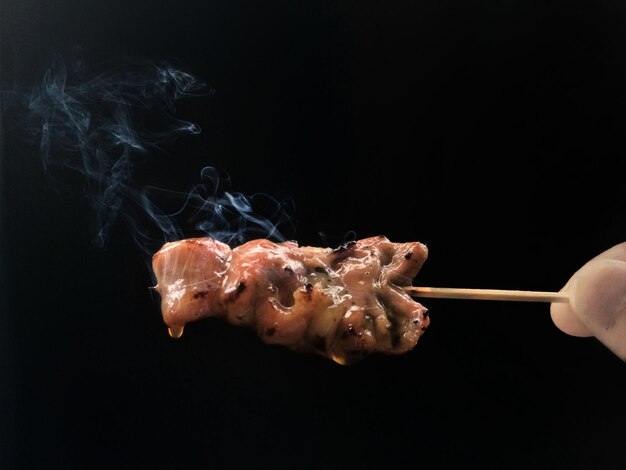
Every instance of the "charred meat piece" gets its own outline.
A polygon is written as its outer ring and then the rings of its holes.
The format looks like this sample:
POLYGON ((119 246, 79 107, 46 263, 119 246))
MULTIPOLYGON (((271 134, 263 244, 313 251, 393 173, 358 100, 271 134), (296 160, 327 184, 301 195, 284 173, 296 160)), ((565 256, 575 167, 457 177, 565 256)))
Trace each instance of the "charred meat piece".
POLYGON ((156 289, 162 297, 161 305, 164 321, 172 331, 181 331, 186 323, 204 317, 222 317, 232 324, 253 327, 264 342, 283 345, 298 351, 321 354, 343 364, 352 363, 373 352, 400 354, 412 349, 430 323, 426 308, 412 299, 401 287, 410 285, 427 257, 427 247, 419 242, 393 243, 382 236, 351 242, 336 249, 299 246, 294 242, 275 243, 268 240, 254 240, 232 249, 226 245, 210 238, 187 239, 167 244, 153 256, 153 268, 158 282, 156 289))

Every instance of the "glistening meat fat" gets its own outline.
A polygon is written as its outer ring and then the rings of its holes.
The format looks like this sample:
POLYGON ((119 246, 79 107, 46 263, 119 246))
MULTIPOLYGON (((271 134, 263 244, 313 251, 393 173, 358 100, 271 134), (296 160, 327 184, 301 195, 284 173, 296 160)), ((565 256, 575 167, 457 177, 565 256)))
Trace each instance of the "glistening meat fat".
POLYGON ((352 363, 370 353, 400 354, 412 349, 430 323, 427 309, 410 297, 401 287, 410 285, 427 257, 427 247, 419 242, 393 243, 382 235, 348 243, 336 249, 300 246, 295 242, 276 243, 262 239, 250 241, 233 249, 211 238, 193 238, 165 244, 153 257, 153 267, 157 280, 156 289, 162 297, 161 307, 164 321, 174 336, 180 335, 186 323, 205 317, 225 318, 231 324, 254 328, 261 339, 268 344, 280 344, 296 351, 317 353, 343 364, 352 363))

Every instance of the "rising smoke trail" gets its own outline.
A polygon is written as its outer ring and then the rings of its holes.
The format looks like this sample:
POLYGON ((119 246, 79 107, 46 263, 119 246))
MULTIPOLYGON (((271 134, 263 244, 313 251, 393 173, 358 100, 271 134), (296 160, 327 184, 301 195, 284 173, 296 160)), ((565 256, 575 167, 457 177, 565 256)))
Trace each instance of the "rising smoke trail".
MULTIPOLYGON (((82 59, 73 60, 69 68, 61 56, 56 56, 39 84, 19 102, 25 110, 28 127, 38 144, 43 168, 51 175, 60 170, 70 170, 83 176, 85 193, 95 213, 95 241, 100 247, 105 245, 117 220, 124 220, 137 246, 145 255, 150 256, 164 243, 190 236, 209 236, 229 244, 239 244, 253 237, 284 241, 283 228, 293 230, 293 205, 290 199, 280 200, 264 194, 245 195, 231 190, 229 177, 209 165, 201 171, 201 181, 187 192, 182 192, 141 185, 133 178, 138 165, 150 164, 149 154, 164 143, 182 136, 200 134, 200 129, 196 124, 179 119, 175 114, 177 101, 211 95, 214 91, 204 82, 167 62, 159 63, 135 60, 127 60, 98 74, 88 72, 82 59), (167 212, 160 207, 177 205, 177 210, 167 212), (263 207, 262 215, 256 207, 263 207)), ((16 104, 16 93, 3 103, 16 104)))

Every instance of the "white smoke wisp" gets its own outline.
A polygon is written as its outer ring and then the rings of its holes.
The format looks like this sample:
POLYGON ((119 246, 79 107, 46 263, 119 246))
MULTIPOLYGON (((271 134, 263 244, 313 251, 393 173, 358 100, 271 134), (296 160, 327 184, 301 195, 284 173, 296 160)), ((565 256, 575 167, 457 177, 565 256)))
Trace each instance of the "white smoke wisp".
POLYGON ((127 60, 100 73, 87 73, 83 60, 73 60, 70 68, 60 56, 55 58, 39 84, 29 93, 2 92, 11 99, 3 102, 22 106, 30 137, 38 145, 43 167, 52 178, 70 170, 84 177, 84 192, 95 215, 95 240, 98 245, 105 246, 115 224, 124 221, 140 251, 150 257, 163 243, 191 236, 209 236, 229 244, 238 244, 253 238, 262 237, 284 242, 283 230, 294 231, 293 202, 290 198, 279 199, 263 194, 246 195, 232 190, 229 177, 212 166, 205 167, 196 186, 185 192, 170 190, 166 181, 158 187, 141 185, 134 176, 138 166, 151 164, 150 154, 163 144, 179 137, 200 134, 200 126, 176 117, 176 105, 179 100, 211 95, 215 92, 206 83, 167 62, 158 63, 142 60, 127 60), (167 211, 161 207, 178 208, 167 211))

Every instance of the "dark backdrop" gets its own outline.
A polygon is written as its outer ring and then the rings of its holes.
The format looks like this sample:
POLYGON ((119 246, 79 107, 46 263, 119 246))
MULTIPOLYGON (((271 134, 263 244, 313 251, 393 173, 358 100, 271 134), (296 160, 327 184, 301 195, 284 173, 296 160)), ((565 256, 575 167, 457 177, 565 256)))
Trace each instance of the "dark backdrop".
MULTIPOLYGON (((626 6, 620 1, 471 2, 463 1, 156 1, 2 0, 2 83, 37 84, 53 53, 66 54, 79 45, 93 64, 124 56, 176 60, 216 89, 215 96, 189 101, 179 109, 180 116, 198 122, 204 133, 165 145, 172 171, 171 187, 191 187, 204 164, 225 168, 239 192, 290 193, 297 205, 295 238, 306 244, 343 241, 352 230, 358 238, 382 233, 396 241, 419 240, 428 244, 431 256, 417 279, 423 285, 555 290, 586 260, 626 238, 623 160, 626 117, 626 6)), ((104 250, 92 246, 91 210, 80 193, 56 192, 45 175, 36 148, 12 136, 5 118, 2 137, 1 276, 2 468, 389 468, 400 464, 429 469, 459 463, 469 467, 624 468, 625 366, 595 340, 563 336, 551 323, 546 304, 427 300, 433 323, 414 351, 400 357, 373 356, 352 367, 262 344, 252 332, 206 320, 190 326, 180 342, 167 336, 142 258, 121 222, 104 250)), ((65 189, 81 186, 69 172, 65 189)), ((158 176, 159 158, 145 165, 158 176)))

